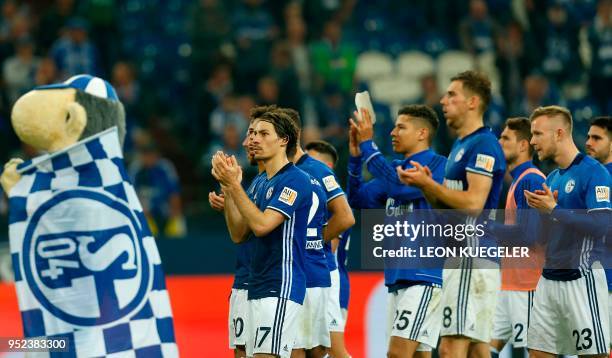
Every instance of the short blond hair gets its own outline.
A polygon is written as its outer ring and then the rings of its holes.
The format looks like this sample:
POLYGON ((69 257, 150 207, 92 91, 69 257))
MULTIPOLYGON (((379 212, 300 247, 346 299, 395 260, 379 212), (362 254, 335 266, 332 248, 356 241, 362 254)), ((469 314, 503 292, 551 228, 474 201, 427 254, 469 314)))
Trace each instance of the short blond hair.
POLYGON ((541 116, 552 117, 558 117, 562 118, 564 122, 568 125, 571 133, 573 126, 573 121, 571 113, 567 108, 560 106, 554 105, 549 106, 545 106, 536 108, 530 116, 529 120, 532 121, 537 118, 541 116))

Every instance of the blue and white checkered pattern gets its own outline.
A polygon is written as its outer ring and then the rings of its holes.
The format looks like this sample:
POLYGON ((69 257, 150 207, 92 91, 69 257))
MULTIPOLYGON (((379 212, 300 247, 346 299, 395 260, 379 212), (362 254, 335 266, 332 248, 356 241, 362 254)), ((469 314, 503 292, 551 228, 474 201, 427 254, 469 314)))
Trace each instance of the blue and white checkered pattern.
POLYGON ((44 155, 17 166, 22 178, 10 192, 9 236, 19 305, 26 337, 48 337, 69 336, 71 348, 69 353, 50 353, 50 356, 163 357, 178 357, 178 349, 175 341, 171 308, 159 254, 134 189, 125 170, 116 126, 78 143, 60 152, 44 155))
POLYGON ((119 100, 116 92, 113 86, 108 82, 100 78, 85 74, 81 74, 72 77, 62 83, 40 86, 36 87, 35 90, 71 88, 83 91, 89 94, 106 99, 117 101, 119 100))

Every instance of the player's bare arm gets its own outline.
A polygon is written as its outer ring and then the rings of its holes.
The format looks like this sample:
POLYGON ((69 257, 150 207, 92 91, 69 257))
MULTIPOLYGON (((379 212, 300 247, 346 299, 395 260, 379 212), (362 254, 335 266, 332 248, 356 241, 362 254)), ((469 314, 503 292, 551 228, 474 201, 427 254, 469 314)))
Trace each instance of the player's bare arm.
MULTIPOLYGON (((241 243, 247 240, 250 230, 246 222, 238 210, 232 197, 226 193, 228 190, 226 184, 217 173, 216 169, 223 163, 229 165, 233 165, 235 163, 235 158, 228 158, 222 153, 216 153, 212 159, 212 174, 221 184, 223 192, 222 197, 218 195, 215 196, 209 195, 209 200, 216 200, 218 205, 223 204, 224 215, 226 223, 231 240, 235 243, 241 243)), ((241 173, 235 178, 240 183, 242 177, 241 173)))
POLYGON ((339 236, 355 224, 355 219, 345 195, 341 195, 328 202, 327 207, 331 216, 324 230, 324 240, 329 241, 333 239, 339 239, 339 236))

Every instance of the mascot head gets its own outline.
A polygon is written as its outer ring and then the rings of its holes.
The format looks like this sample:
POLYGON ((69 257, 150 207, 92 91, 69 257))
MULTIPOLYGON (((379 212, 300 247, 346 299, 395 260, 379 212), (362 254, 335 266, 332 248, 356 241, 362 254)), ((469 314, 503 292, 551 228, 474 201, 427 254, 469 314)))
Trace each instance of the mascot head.
POLYGON ((113 87, 106 80, 88 75, 77 75, 64 82, 35 88, 18 99, 12 110, 12 124, 15 131, 21 141, 41 151, 50 152, 61 150, 83 139, 114 126, 118 126, 120 139, 122 145, 125 135, 125 111, 113 87))

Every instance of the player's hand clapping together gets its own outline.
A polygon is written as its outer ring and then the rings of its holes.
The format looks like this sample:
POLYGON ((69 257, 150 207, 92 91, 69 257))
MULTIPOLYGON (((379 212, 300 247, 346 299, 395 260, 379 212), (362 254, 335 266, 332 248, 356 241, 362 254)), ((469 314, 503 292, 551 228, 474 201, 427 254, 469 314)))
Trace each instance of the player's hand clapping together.
POLYGON ((544 182, 542 185, 544 190, 536 190, 532 192, 525 190, 524 193, 527 200, 527 204, 531 207, 537 209, 541 212, 546 213, 551 213, 557 205, 558 192, 556 191, 553 193, 547 185, 544 182))
POLYGON ((234 184, 240 184, 242 180, 242 170, 235 157, 236 156, 226 156, 223 152, 219 151, 212 157, 212 165, 213 167, 211 172, 213 176, 217 179, 222 186, 228 186, 234 184))

